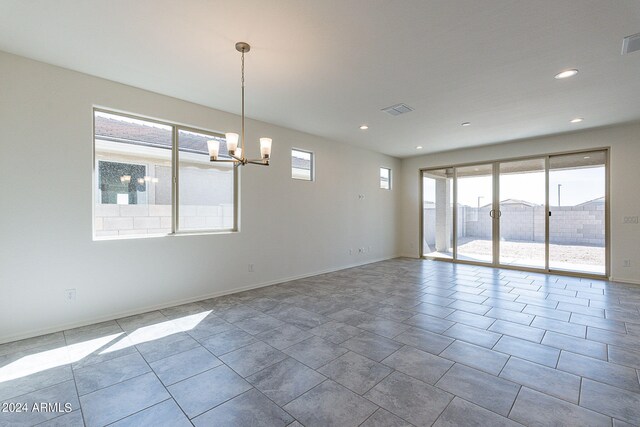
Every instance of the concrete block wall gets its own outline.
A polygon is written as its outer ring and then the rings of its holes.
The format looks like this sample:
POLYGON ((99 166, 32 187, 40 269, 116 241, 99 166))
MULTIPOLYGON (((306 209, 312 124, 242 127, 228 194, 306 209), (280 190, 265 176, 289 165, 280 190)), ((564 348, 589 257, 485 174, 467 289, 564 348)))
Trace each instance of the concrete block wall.
MULTIPOLYGON (((555 244, 574 245, 605 246, 605 216, 604 203, 593 203, 582 206, 574 206, 552 207, 552 217, 550 221, 550 243, 555 244)), ((522 241, 545 242, 545 206, 503 205, 501 209, 502 214, 500 226, 500 234, 502 239, 516 241, 522 241)), ((461 206, 458 211, 458 235, 462 237, 486 239, 491 239, 492 231, 492 220, 489 214, 492 207, 488 206, 480 208, 461 206)), ((425 225, 434 220, 435 212, 433 208, 427 208, 424 212, 425 225)), ((431 243, 434 237, 432 232, 427 225, 425 237, 426 242, 431 243)))
MULTIPOLYGON (((138 235, 168 234, 171 230, 172 218, 171 205, 96 205, 94 213, 95 238, 138 235)), ((179 229, 184 230, 204 230, 229 229, 233 227, 233 206, 228 204, 216 206, 198 206, 192 205, 180 206, 179 229)))
POLYGON ((484 239, 491 239, 492 235, 492 219, 490 215, 491 207, 489 206, 479 208, 464 206, 460 206, 458 213, 458 235, 461 237, 472 237, 484 239), (463 222, 463 228, 460 227, 460 222, 463 222))
POLYGON ((552 216, 550 222, 550 243, 567 244, 576 244, 596 246, 605 246, 605 218, 604 205, 599 209, 577 207, 568 207, 552 208, 552 216))

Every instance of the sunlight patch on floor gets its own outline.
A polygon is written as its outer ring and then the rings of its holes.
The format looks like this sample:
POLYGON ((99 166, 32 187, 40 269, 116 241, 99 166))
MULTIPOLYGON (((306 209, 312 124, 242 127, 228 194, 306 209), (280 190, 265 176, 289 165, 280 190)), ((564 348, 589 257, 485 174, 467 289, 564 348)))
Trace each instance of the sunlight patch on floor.
POLYGON ((57 348, 25 356, 5 366, 0 368, 0 383, 24 377, 50 369, 79 361, 103 347, 123 334, 123 333, 115 334, 86 341, 68 346, 64 346, 57 348))
POLYGON ((188 331, 194 328, 211 313, 211 310, 186 316, 176 319, 170 320, 139 328, 132 332, 124 339, 104 350, 99 354, 103 354, 124 349, 128 347, 163 338, 173 334, 188 331))

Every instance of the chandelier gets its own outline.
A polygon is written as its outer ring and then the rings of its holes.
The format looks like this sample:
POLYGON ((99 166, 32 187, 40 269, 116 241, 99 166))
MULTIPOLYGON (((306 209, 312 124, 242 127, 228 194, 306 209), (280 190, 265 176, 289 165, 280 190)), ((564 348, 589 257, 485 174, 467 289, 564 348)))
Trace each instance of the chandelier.
POLYGON ((210 160, 218 162, 234 162, 234 167, 246 165, 247 163, 268 166, 271 152, 272 139, 263 137, 259 138, 261 159, 247 159, 245 156, 245 90, 244 67, 244 54, 250 50, 250 44, 243 42, 238 42, 235 46, 237 51, 241 52, 241 72, 242 102, 241 129, 241 137, 236 133, 225 133, 227 150, 230 158, 219 158, 220 141, 216 140, 211 140, 207 141, 210 160), (237 145, 240 140, 240 146, 237 145))

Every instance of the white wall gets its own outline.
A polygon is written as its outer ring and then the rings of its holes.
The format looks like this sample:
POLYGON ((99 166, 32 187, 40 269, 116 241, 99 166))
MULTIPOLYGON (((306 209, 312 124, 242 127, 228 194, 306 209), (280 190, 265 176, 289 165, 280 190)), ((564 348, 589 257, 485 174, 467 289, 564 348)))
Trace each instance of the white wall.
POLYGON ((92 241, 92 106, 99 106, 216 131, 239 129, 238 116, 0 52, 0 213, 0 342, 81 325, 240 289, 396 256, 401 184, 398 159, 250 119, 247 124, 249 154, 258 156, 258 136, 271 136, 274 142, 271 167, 245 166, 241 173, 241 233, 103 241, 92 241), (290 147, 312 150, 316 156, 316 182, 309 183, 290 179, 290 147), (394 191, 379 190, 379 166, 394 168, 394 191), (70 303, 64 300, 64 289, 77 288, 77 301, 70 303), (371 248, 368 253, 358 254, 357 247, 371 248), (253 274, 248 272, 248 262, 256 265, 253 274))
POLYGON ((636 123, 580 132, 571 133, 475 148, 438 153, 403 160, 402 171, 403 175, 401 225, 401 253, 406 256, 419 257, 419 168, 488 161, 525 156, 604 147, 610 147, 611 254, 611 275, 614 280, 626 281, 640 283, 640 224, 623 224, 624 216, 640 216, 640 193, 637 186, 640 181, 640 124, 636 123), (631 267, 623 267, 623 259, 631 259, 631 267))

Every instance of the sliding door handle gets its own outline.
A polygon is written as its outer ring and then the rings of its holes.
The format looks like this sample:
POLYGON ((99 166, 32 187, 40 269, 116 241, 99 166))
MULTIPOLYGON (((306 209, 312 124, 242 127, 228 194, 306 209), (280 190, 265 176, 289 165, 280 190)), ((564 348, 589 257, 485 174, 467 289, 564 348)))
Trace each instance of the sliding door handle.
POLYGON ((493 209, 489 211, 489 215, 490 217, 496 219, 494 218, 499 218, 503 215, 502 214, 501 210, 493 210, 493 209), (497 216, 496 214, 497 212, 497 216))
POLYGON ((501 210, 493 210, 493 209, 489 211, 489 215, 490 217, 496 219, 494 218, 499 218, 503 215, 502 214, 501 210), (497 212, 497 216, 496 214, 497 212))

